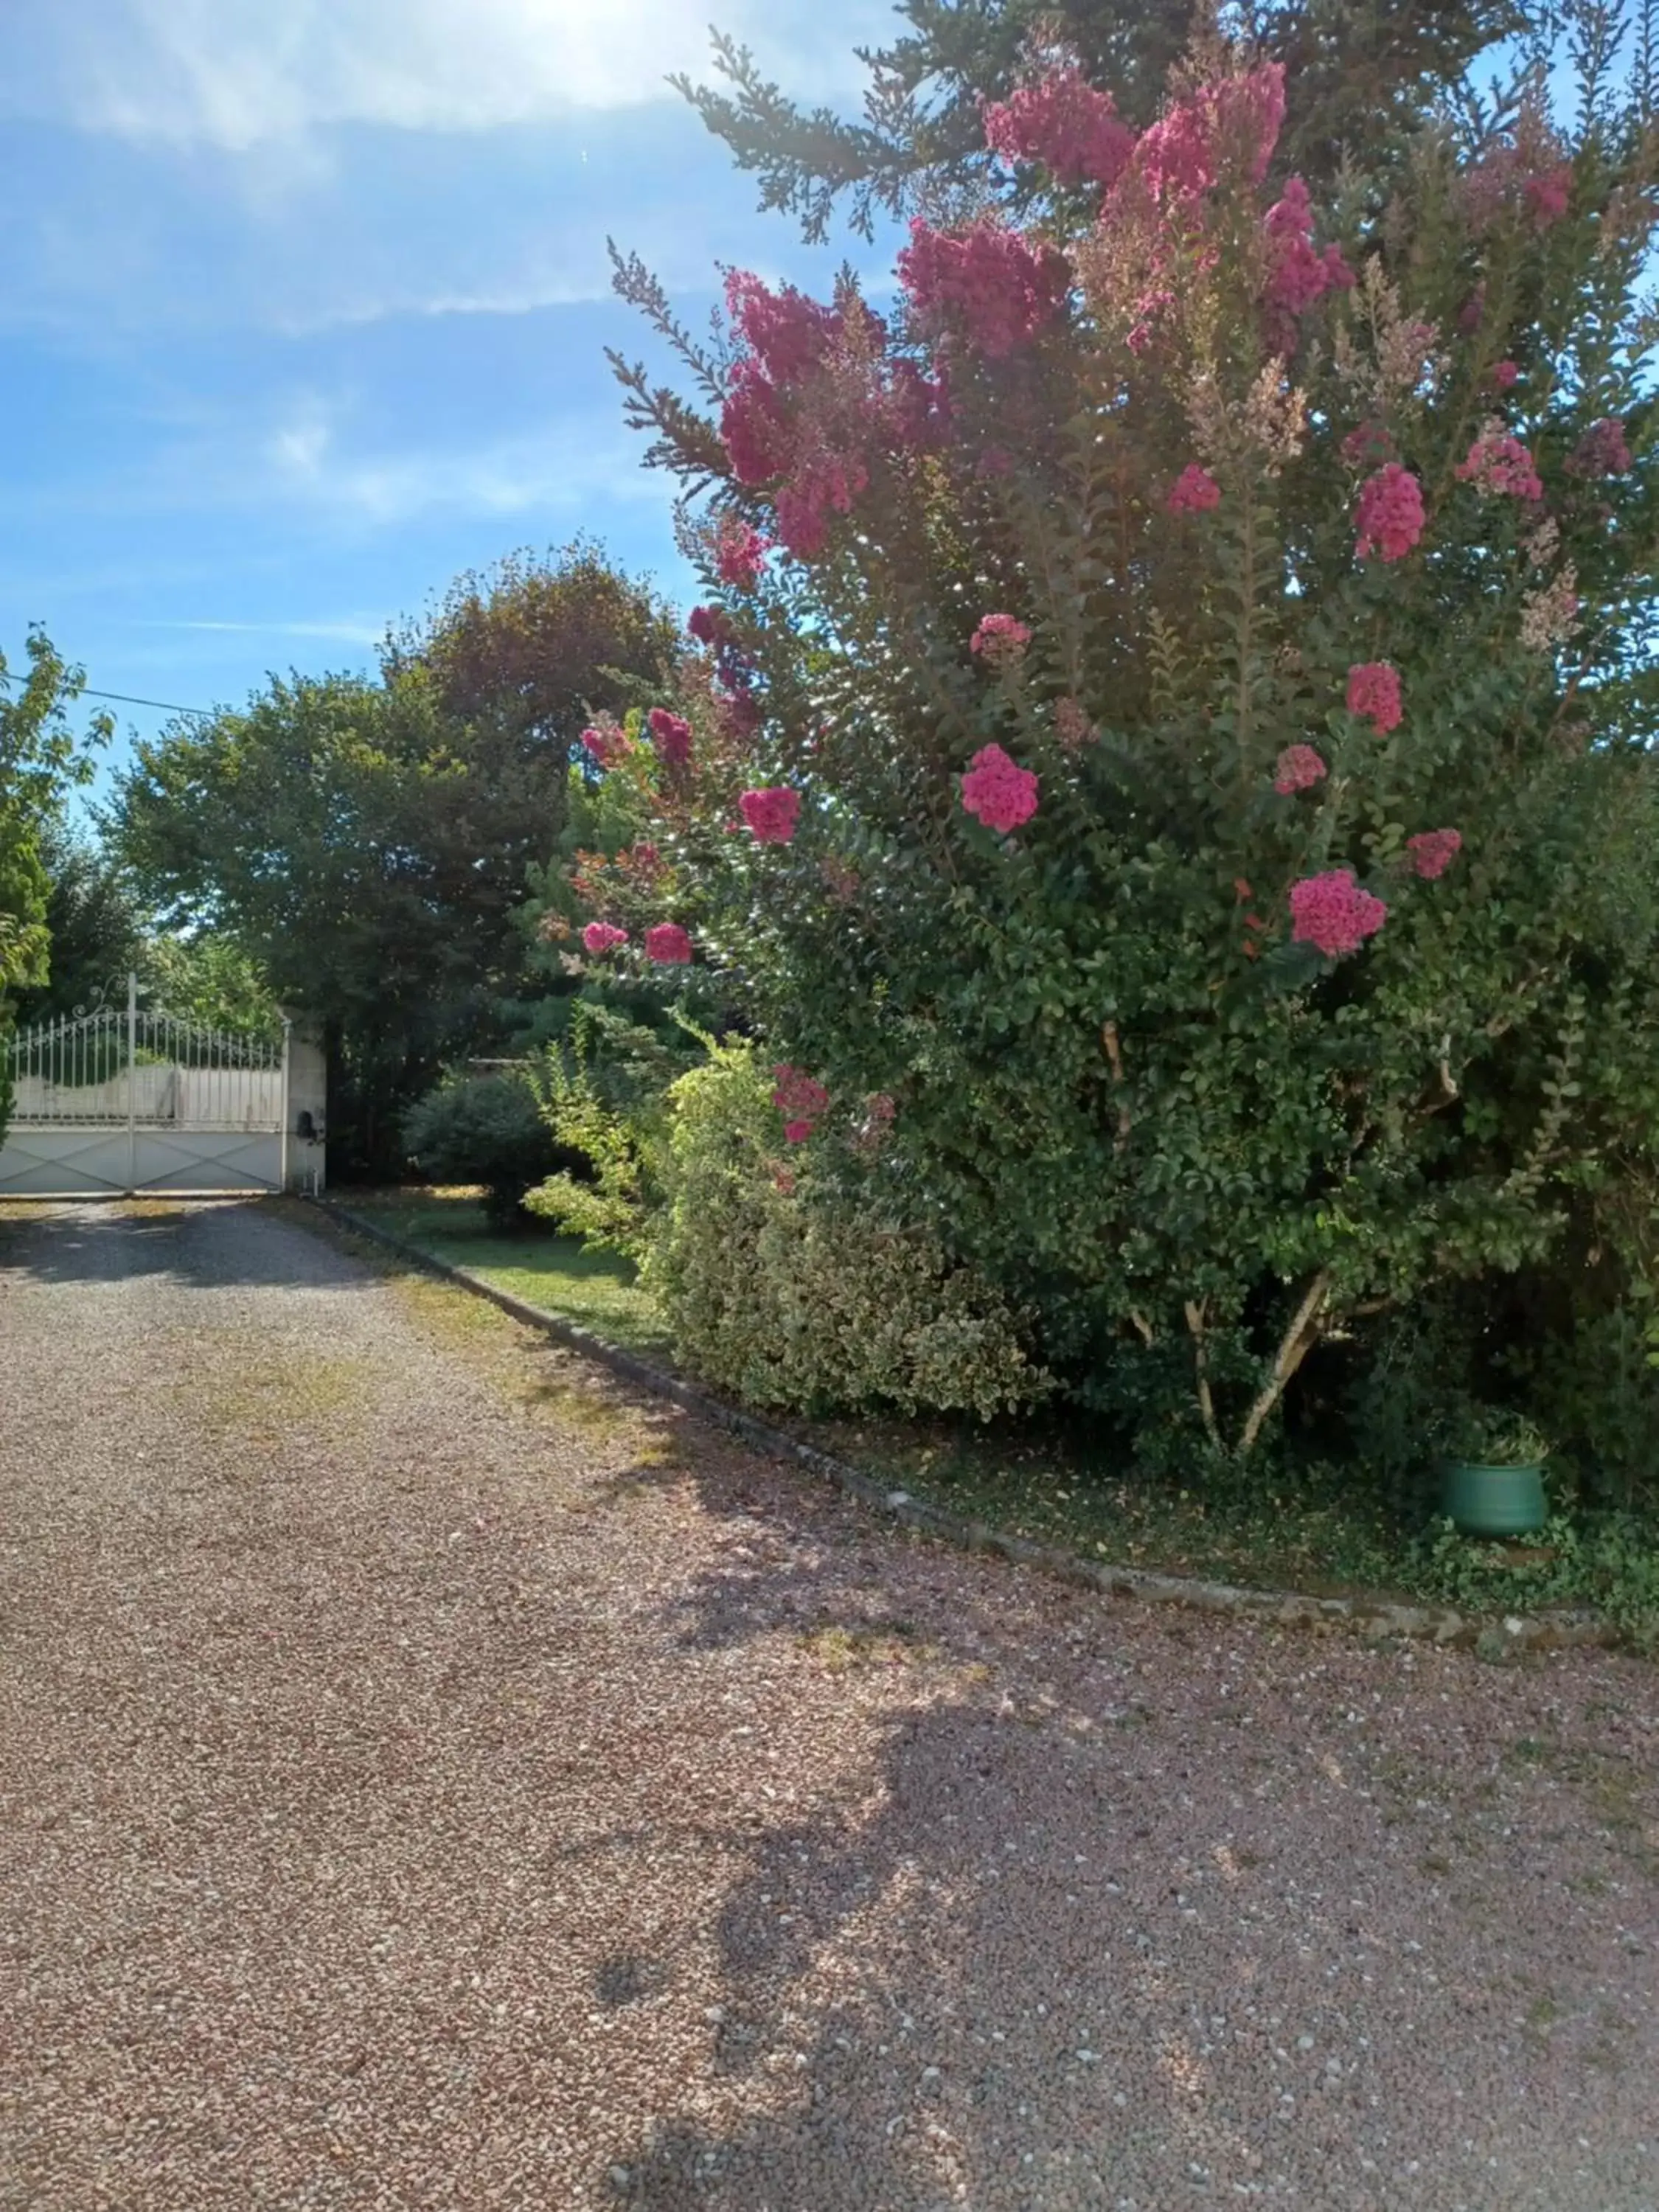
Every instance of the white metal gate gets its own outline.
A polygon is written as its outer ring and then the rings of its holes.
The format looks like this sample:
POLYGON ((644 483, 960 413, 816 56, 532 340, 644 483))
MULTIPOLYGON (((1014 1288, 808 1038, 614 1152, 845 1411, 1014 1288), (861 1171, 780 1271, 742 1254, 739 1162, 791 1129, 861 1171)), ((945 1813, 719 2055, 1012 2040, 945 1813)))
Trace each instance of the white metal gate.
POLYGON ((136 978, 129 978, 127 1007, 103 1009, 18 1031, 9 1044, 13 1106, 0 1150, 0 1194, 55 1196, 160 1192, 184 1194, 284 1188, 288 1179, 289 1026, 277 1036, 212 1030, 138 1005, 136 978))

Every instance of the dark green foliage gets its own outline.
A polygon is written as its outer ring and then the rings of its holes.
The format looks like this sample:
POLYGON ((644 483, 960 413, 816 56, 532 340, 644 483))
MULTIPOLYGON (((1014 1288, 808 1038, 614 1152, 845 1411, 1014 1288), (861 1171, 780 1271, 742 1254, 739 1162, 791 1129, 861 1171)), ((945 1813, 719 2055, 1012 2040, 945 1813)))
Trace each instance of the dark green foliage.
POLYGON ((429 1093, 404 1115, 403 1140, 413 1164, 426 1179, 436 1184, 484 1186, 485 1210, 490 1226, 497 1231, 523 1224, 525 1193, 571 1159, 556 1143, 523 1073, 506 1072, 453 1078, 429 1093))

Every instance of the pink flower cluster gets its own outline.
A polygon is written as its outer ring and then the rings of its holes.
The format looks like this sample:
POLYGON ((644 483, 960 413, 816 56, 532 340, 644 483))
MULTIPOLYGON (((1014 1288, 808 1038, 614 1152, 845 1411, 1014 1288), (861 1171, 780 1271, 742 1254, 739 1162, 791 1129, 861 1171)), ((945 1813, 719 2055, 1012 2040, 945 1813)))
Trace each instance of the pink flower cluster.
POLYGON ((1284 748, 1275 764, 1274 790, 1281 795, 1293 795, 1313 786, 1327 776, 1327 766, 1320 754, 1307 744, 1297 744, 1284 748))
POLYGON ((595 726, 585 728, 580 734, 580 744, 599 767, 607 769, 627 750, 627 740, 622 729, 613 722, 606 720, 595 726))
POLYGON ((1212 510, 1219 505, 1221 495, 1219 487, 1209 472, 1198 464, 1193 462, 1186 466, 1170 489, 1164 504, 1170 513, 1196 513, 1212 510))
POLYGON ((751 589, 760 578, 770 542, 750 525, 730 515, 723 518, 715 541, 714 562, 719 580, 732 589, 751 589))
POLYGON ((793 840, 798 823, 801 803, 799 793, 789 786, 749 789, 741 793, 738 803, 742 817, 757 842, 786 844, 793 840))
POLYGON ((706 605, 699 605, 692 610, 687 622, 687 633, 698 642, 714 647, 728 647, 735 641, 737 634, 730 617, 723 610, 706 605))
POLYGON ((800 1069, 788 1063, 779 1063, 773 1068, 775 1086, 771 1101, 785 1116, 784 1136, 792 1144, 803 1142, 811 1136, 815 1122, 828 1109, 830 1096, 825 1087, 800 1069))
POLYGON ((1523 201, 1538 229, 1547 228, 1565 216, 1570 202, 1572 177, 1571 165, 1562 161, 1545 172, 1528 178, 1523 187, 1523 201))
POLYGON ((748 689, 739 685, 729 691, 717 690, 714 696, 721 730, 734 743, 744 744, 755 734, 764 719, 763 707, 748 689))
POLYGON ((1619 418, 1612 417, 1600 419, 1583 437, 1564 465, 1570 473, 1584 477, 1601 477, 1624 473, 1632 466, 1632 457, 1627 441, 1626 423, 1619 418))
POLYGON ((652 961, 659 964, 688 964, 692 959, 692 940, 682 926, 672 922, 658 924, 647 931, 644 941, 647 955, 652 961))
POLYGON ((1463 174, 1461 190, 1466 216, 1477 234, 1487 230, 1505 214, 1518 208, 1540 232, 1560 220, 1569 210, 1573 173, 1570 162, 1552 155, 1549 135, 1532 127, 1526 134, 1531 143, 1524 148, 1513 141, 1497 146, 1463 174))
POLYGON ((988 827, 1005 835, 1028 821, 1037 811, 1039 782, 1035 773, 1021 769, 1000 745, 992 744, 975 752, 960 785, 963 807, 988 827))
POLYGON ((1389 663, 1355 664, 1349 669, 1346 697, 1347 710, 1354 715, 1368 717, 1377 734, 1386 734, 1399 726, 1402 719, 1401 691, 1398 672, 1389 663))
POLYGON ((1256 187, 1263 182, 1285 118, 1284 65, 1273 64, 1201 87, 1189 100, 1176 104, 1140 137, 1132 170, 1160 204, 1190 202, 1213 187, 1224 169, 1237 167, 1256 187))
POLYGON ((1340 868, 1300 880, 1290 892, 1293 940, 1310 943, 1328 957, 1338 957, 1357 951, 1364 940, 1382 927, 1389 912, 1385 902, 1358 886, 1352 869, 1340 868))
POLYGON ((1507 358, 1496 362, 1492 372, 1493 384, 1498 390, 1510 390, 1518 382, 1520 374, 1518 364, 1511 359, 1507 358))
POLYGON ((1530 501, 1542 499, 1544 489, 1531 453, 1517 439, 1498 428, 1489 428, 1474 441, 1465 459, 1453 471, 1459 480, 1472 482, 1484 493, 1510 495, 1530 501))
POLYGON ((690 761, 693 732, 688 721, 664 708, 656 708, 649 710, 647 723, 657 752, 665 763, 672 767, 684 766, 690 761))
POLYGON ((1282 197, 1267 213, 1265 224, 1270 244, 1271 266, 1266 294, 1269 305, 1294 315, 1303 313, 1330 289, 1350 289, 1356 281, 1338 246, 1329 245, 1322 254, 1312 246, 1313 219, 1309 190, 1300 175, 1288 179, 1282 197))
POLYGON ((1392 440, 1385 426, 1368 420, 1346 434, 1341 441, 1340 450, 1343 459, 1355 465, 1379 462, 1392 452, 1392 440))
POLYGON ((981 103, 987 146, 1009 161, 1039 161, 1062 181, 1110 186, 1126 167, 1135 147, 1135 133, 1117 117, 1111 94, 1091 88, 1075 66, 1068 66, 1016 90, 1005 103, 981 103))
POLYGON ((599 957, 629 942, 629 933, 626 930, 606 922, 595 921, 587 924, 582 933, 583 945, 590 956, 599 957))
POLYGON ((1390 462, 1370 476, 1361 487, 1354 518, 1357 534, 1356 553, 1363 560, 1376 551, 1386 562, 1403 558, 1421 538, 1425 520, 1420 486, 1415 476, 1397 463, 1390 462))
POLYGON ((910 223, 910 243, 897 257, 897 272, 918 322, 932 331, 958 325, 975 348, 988 359, 1004 359, 1028 343, 1060 313, 1070 285, 1070 267, 1054 248, 1032 246, 1018 233, 982 218, 960 235, 935 230, 918 216, 910 223))
POLYGON ((1012 666, 1022 659, 1031 640, 1031 629, 1007 613, 990 613, 982 617, 972 636, 969 648, 993 667, 1012 666))
POLYGON ((1462 841, 1460 832, 1453 828, 1417 834, 1407 840, 1407 849, 1414 872, 1419 878, 1432 880, 1443 875, 1462 848, 1462 841))

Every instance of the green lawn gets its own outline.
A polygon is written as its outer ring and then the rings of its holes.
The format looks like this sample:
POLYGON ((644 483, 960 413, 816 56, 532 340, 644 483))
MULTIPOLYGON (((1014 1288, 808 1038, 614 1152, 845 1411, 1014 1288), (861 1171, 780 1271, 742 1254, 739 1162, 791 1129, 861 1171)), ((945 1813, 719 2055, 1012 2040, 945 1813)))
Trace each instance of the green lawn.
POLYGON ((669 1342, 653 1304, 637 1285, 632 1265, 617 1255, 585 1252, 579 1240, 532 1229, 517 1235, 495 1235, 487 1226, 476 1193, 470 1189, 341 1189, 332 1194, 340 1205, 364 1215, 445 1261, 466 1267, 498 1287, 561 1316, 627 1349, 664 1358, 669 1342))

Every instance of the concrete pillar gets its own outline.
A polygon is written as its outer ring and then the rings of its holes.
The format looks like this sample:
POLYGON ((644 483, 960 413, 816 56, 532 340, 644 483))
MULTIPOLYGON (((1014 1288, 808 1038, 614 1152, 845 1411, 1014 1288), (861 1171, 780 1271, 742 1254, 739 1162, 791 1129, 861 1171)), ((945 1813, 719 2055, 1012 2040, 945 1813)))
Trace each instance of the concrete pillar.
POLYGON ((325 1186, 325 1126, 327 1072, 320 1022, 307 1015, 293 1015, 289 1054, 289 1188, 320 1191, 325 1186))

